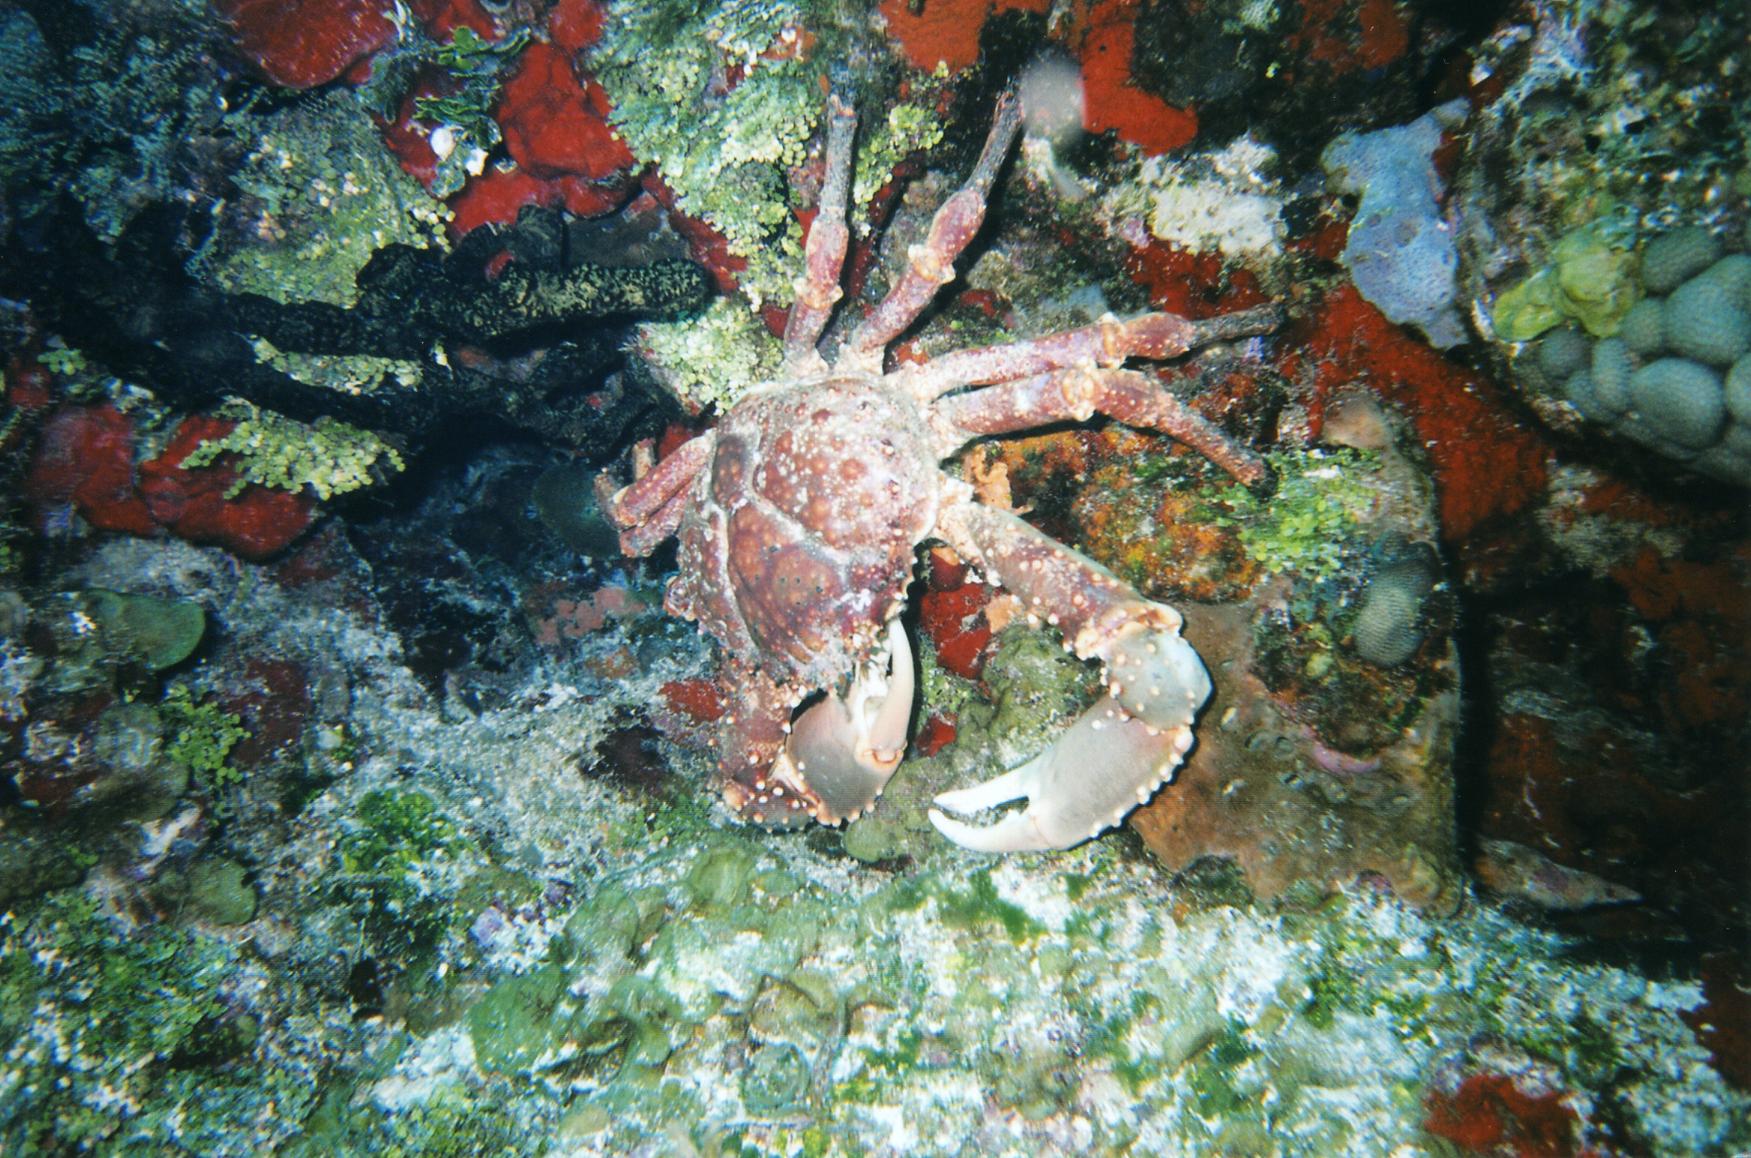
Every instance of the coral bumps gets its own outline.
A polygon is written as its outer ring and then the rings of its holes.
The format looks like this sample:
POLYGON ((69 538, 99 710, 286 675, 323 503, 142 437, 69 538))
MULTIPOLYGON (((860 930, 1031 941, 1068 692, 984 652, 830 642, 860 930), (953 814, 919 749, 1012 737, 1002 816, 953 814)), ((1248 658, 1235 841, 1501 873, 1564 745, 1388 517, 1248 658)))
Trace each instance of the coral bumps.
POLYGON ((1717 478, 1751 486, 1751 254, 1726 252, 1721 237, 1705 228, 1687 226, 1655 239, 1644 248, 1634 290, 1645 295, 1597 342, 1573 326, 1548 331, 1525 362, 1554 384, 1555 393, 1585 419, 1609 427, 1614 433, 1717 478))

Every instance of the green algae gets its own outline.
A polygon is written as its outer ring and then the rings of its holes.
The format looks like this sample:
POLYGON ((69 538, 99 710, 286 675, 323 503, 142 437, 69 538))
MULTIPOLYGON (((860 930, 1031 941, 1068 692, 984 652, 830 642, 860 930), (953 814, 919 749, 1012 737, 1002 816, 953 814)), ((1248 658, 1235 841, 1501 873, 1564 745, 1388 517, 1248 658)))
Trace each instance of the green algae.
POLYGON ((1295 573, 1316 581, 1332 578, 1344 565, 1358 525, 1373 509, 1376 493, 1361 477, 1379 471, 1379 457, 1361 451, 1317 449, 1274 452, 1266 456, 1278 477, 1277 491, 1266 501, 1239 485, 1225 485, 1212 496, 1214 524, 1237 527, 1240 542, 1249 557, 1270 573, 1295 573))
POLYGON ((332 893, 351 910, 369 939, 391 960, 422 962, 453 922, 463 918, 449 905, 449 898, 429 888, 427 868, 436 864, 459 863, 471 855, 475 846, 454 820, 442 813, 433 798, 419 791, 383 789, 361 796, 356 807, 356 826, 339 839, 340 871, 329 880, 332 893))
POLYGON ((683 3, 658 3, 614 8, 591 63, 613 103, 612 121, 636 156, 654 163, 686 213, 705 220, 726 237, 731 254, 749 261, 740 281, 752 300, 789 302, 801 255, 801 230, 791 215, 784 169, 801 164, 823 109, 813 66, 797 58, 765 60, 762 54, 802 26, 800 9, 794 4, 728 4, 715 8, 683 3), (739 83, 720 99, 707 101, 711 78, 726 58, 746 69, 739 83))
POLYGON ((1011 941, 1022 944, 1044 933, 1044 928, 1021 908, 998 895, 989 869, 974 871, 967 879, 968 888, 963 889, 951 887, 925 876, 910 877, 895 887, 890 903, 900 910, 914 910, 928 902, 933 903, 942 920, 952 927, 969 931, 978 931, 995 926, 1002 929, 1011 941))
POLYGON ((243 773, 227 762, 231 751, 247 734, 239 717, 209 700, 196 700, 186 684, 171 685, 157 708, 170 738, 165 749, 167 756, 187 767, 196 780, 212 790, 240 782, 243 773))
POLYGON ((724 413, 753 387, 775 378, 781 359, 782 345, 742 303, 722 297, 714 299, 698 317, 679 321, 644 323, 640 328, 640 346, 659 382, 691 411, 713 408, 724 413))
POLYGON ((536 1071, 555 1046, 555 1016, 566 992, 567 974, 562 967, 551 965, 529 974, 515 975, 498 982, 467 1010, 465 1019, 479 1065, 488 1070, 506 1074, 536 1071))
POLYGON ((422 248, 443 245, 441 226, 448 211, 400 168, 384 146, 363 102, 349 91, 336 91, 321 99, 297 103, 266 118, 254 149, 234 175, 250 218, 230 234, 223 233, 192 263, 194 272, 225 293, 256 293, 281 303, 319 301, 351 307, 360 294, 355 278, 377 252, 396 243, 422 248))
POLYGON ((161 1146, 201 1152, 243 1127, 257 1092, 284 1099, 284 1109, 295 1114, 311 1097, 283 1070, 254 1077, 246 1068, 255 1059, 259 1029, 230 996, 240 963, 236 950, 222 939, 161 924, 127 930, 101 915, 95 902, 76 892, 58 892, 6 915, 0 922, 0 1090, 0 1144, 15 1154, 87 1149, 110 1153, 164 1151, 161 1146))
MULTIPOLYGON (((666 2, 614 7, 590 63, 613 101, 612 121, 637 157, 655 164, 684 212, 704 220, 725 237, 730 254, 748 263, 736 276, 744 294, 757 309, 764 302, 790 303, 802 261, 802 230, 794 215, 787 171, 804 164, 824 111, 819 62, 847 54, 857 18, 828 3, 798 2, 693 4, 666 2), (727 91, 713 81, 728 68, 739 78, 727 91), (816 42, 807 53, 796 50, 805 35, 816 42)), ((865 108, 854 182, 861 199, 885 183, 900 160, 941 140, 942 128, 933 111, 933 85, 925 82, 911 98, 877 114, 865 108)))
POLYGON ((233 499, 251 484, 297 493, 309 488, 321 500, 373 485, 388 471, 401 472, 406 466, 399 452, 373 433, 325 415, 311 424, 301 423, 243 401, 222 408, 221 415, 236 421, 231 430, 220 438, 203 440, 179 464, 185 470, 205 468, 227 453, 235 456, 236 480, 224 497, 233 499))

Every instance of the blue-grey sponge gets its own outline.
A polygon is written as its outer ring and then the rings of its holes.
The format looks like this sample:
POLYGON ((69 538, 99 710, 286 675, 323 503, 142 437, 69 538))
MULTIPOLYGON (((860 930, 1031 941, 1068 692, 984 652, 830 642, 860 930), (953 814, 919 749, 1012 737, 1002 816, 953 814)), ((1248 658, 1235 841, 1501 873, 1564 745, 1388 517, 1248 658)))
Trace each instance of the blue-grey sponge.
POLYGON ((1681 358, 1662 358, 1631 373, 1629 384, 1631 402, 1648 428, 1657 435, 1682 447, 1699 448, 1708 446, 1718 439, 1725 417, 1721 379, 1715 371, 1697 362, 1681 358))
POLYGON ((1730 272, 1714 277, 1711 269, 1683 283, 1667 299, 1663 317, 1663 329, 1667 345, 1673 352, 1716 366, 1727 367, 1751 349, 1751 313, 1746 312, 1730 272))
POLYGON ((1674 230, 1652 241, 1644 248, 1641 260, 1641 282, 1650 294, 1667 294, 1687 279, 1706 269, 1720 257, 1722 249, 1719 239, 1704 226, 1690 226, 1674 230))

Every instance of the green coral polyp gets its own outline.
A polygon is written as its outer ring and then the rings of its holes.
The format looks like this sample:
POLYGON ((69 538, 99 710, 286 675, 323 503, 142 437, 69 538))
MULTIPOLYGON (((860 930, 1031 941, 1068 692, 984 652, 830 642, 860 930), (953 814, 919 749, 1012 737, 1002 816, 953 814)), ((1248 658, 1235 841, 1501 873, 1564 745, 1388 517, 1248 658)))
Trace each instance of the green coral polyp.
POLYGON ((205 440, 180 464, 184 470, 209 466, 225 453, 237 454, 237 480, 225 497, 234 498, 250 483, 291 492, 302 491, 307 485, 323 500, 372 485, 381 466, 398 472, 406 468, 400 453, 371 432, 326 416, 308 426, 246 403, 230 411, 241 416, 234 428, 223 438, 205 440))

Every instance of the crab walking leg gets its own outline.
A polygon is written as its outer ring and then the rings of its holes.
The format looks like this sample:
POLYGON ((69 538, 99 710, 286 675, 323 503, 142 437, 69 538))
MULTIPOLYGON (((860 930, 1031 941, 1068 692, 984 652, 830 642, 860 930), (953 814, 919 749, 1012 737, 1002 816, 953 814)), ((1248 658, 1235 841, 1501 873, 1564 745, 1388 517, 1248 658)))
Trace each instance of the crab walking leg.
POLYGON ((976 234, 983 221, 991 188, 1021 126, 1020 104, 1012 89, 999 98, 995 119, 979 160, 965 184, 937 209, 924 243, 910 247, 906 270, 881 303, 857 326, 846 345, 845 357, 864 360, 878 359, 885 347, 917 318, 942 286, 954 278, 954 262, 976 234))
POLYGON ((924 402, 966 386, 1004 382, 1074 365, 1118 366, 1131 358, 1157 360, 1173 358, 1206 344, 1269 332, 1281 324, 1282 311, 1269 305, 1196 321, 1165 313, 1148 313, 1123 321, 1109 315, 1093 325, 1014 343, 947 353, 916 367, 897 372, 903 387, 924 402))
POLYGON ((965 814, 1026 797, 1027 807, 987 828, 975 827, 932 809, 930 819, 947 838, 976 851, 1003 852, 1068 848, 1112 826, 1168 780, 1192 744, 1192 722, 1210 694, 1211 684, 1200 658, 1180 634, 1181 617, 1171 607, 1141 599, 1106 568, 1042 535, 1011 514, 964 501, 944 512, 939 528, 951 546, 1022 600, 1029 613, 1061 629, 1067 646, 1082 658, 1099 658, 1105 666, 1108 693, 1039 756, 988 783, 937 796, 941 808, 965 814))
POLYGON ((690 488, 682 487, 672 495, 645 520, 620 532, 618 544, 623 555, 629 558, 642 558, 651 554, 666 539, 677 532, 690 504, 690 488))
POLYGON ((1232 439, 1143 372, 1080 366, 1062 369, 942 399, 935 404, 934 416, 941 424, 939 438, 957 448, 976 437, 1017 432, 1064 421, 1085 421, 1098 413, 1135 428, 1160 431, 1197 450, 1249 488, 1267 492, 1274 481, 1269 467, 1259 455, 1232 439))
POLYGON ((855 110, 835 91, 829 98, 826 169, 815 218, 805 246, 805 276, 797 281, 797 297, 788 317, 783 338, 786 370, 793 373, 806 364, 821 362, 815 346, 842 292, 839 282, 849 236, 846 219, 852 166, 852 147, 856 124, 855 110))
POLYGON ((597 477, 598 502, 605 516, 620 531, 622 550, 632 557, 647 555, 678 525, 682 509, 676 504, 711 458, 716 439, 715 432, 708 431, 677 448, 648 472, 628 486, 606 494, 612 486, 604 474, 597 477), (646 524, 660 524, 670 519, 674 521, 666 531, 653 537, 638 533, 646 524))
POLYGON ((720 719, 718 743, 720 773, 726 805, 742 819, 771 828, 791 828, 811 819, 810 803, 773 779, 770 773, 785 745, 789 718, 797 697, 761 671, 732 661, 725 672, 727 685, 737 690, 735 709, 720 719))

